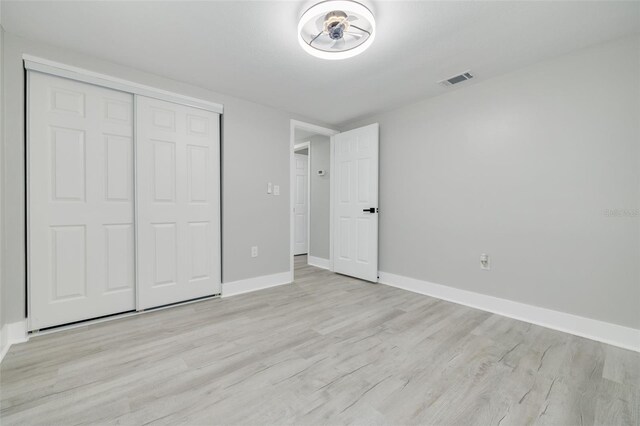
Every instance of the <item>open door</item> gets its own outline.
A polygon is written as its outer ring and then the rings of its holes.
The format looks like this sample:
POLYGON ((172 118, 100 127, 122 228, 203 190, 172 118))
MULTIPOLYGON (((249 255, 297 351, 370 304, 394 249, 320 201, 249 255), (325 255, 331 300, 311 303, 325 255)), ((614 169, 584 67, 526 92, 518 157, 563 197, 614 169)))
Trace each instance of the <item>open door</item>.
POLYGON ((333 201, 333 268, 335 272, 373 282, 378 281, 378 174, 379 128, 377 123, 333 136, 334 150, 334 185, 332 193, 333 201))
POLYGON ((308 254, 308 244, 309 208, 308 204, 309 197, 308 193, 309 186, 308 179, 309 157, 310 156, 296 153, 295 156, 295 162, 296 168, 295 172, 294 205, 294 222, 295 238, 294 255, 308 254))

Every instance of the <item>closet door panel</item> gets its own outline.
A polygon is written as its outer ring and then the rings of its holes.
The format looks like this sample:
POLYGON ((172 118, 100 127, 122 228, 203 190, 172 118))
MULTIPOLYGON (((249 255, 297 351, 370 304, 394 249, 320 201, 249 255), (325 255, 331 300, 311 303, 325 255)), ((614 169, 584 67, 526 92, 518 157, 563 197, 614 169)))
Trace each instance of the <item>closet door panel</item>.
POLYGON ((29 328, 34 330, 131 310, 135 308, 134 272, 133 191, 133 95, 36 72, 29 71, 28 124, 28 231, 29 328))
POLYGON ((136 96, 137 155, 138 249, 139 310, 221 293, 220 254, 219 151, 220 147, 218 114, 186 106, 144 97, 136 96))

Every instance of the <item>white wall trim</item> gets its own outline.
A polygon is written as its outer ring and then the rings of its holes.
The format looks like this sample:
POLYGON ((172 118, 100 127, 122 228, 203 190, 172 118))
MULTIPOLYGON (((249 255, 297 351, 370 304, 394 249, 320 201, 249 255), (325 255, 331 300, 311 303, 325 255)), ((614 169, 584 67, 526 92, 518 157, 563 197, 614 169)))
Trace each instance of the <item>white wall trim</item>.
POLYGON ((310 148, 311 141, 306 141, 306 142, 302 142, 294 145, 294 151, 297 151, 310 148))
MULTIPOLYGON (((333 136, 341 132, 335 130, 292 119, 290 121, 290 185, 290 207, 289 211, 290 215, 290 266, 290 273, 293 281, 294 261, 294 250, 295 246, 294 235, 294 193, 293 189, 295 184, 295 130, 300 129, 310 131, 330 137, 331 147, 333 146, 333 136)), ((331 148, 331 167, 333 167, 333 149, 331 148)), ((331 218, 333 215, 332 208, 334 208, 330 202, 331 218)), ((330 250, 332 246, 332 235, 330 235, 330 250)), ((330 180, 334 174, 330 171, 330 180)), ((332 186, 330 191, 333 191, 332 186)), ((331 221, 330 226, 333 226, 331 221)))
POLYGON ((331 263, 330 259, 328 259, 312 256, 308 256, 307 260, 309 265, 324 269, 331 270, 331 263))
POLYGON ((184 105, 207 110, 221 114, 223 113, 223 105, 216 103, 191 97, 118 78, 81 68, 49 60, 26 54, 23 54, 24 65, 27 70, 31 70, 58 76, 127 92, 135 94, 171 102, 175 102, 184 105))
POLYGON ((293 279, 293 274, 287 270, 286 272, 235 281, 232 282, 222 283, 222 293, 221 297, 224 298, 256 291, 273 287, 292 283, 293 279))
POLYGON ((478 309, 549 328, 635 351, 640 352, 640 330, 571 314, 464 290, 381 271, 379 275, 379 282, 394 287, 429 296, 478 309))
POLYGON ((8 352, 11 346, 18 343, 26 342, 28 339, 26 324, 26 320, 22 320, 22 321, 6 324, 4 326, 1 333, 0 342, 3 345, 0 349, 0 363, 8 352))
POLYGON ((291 127, 300 129, 328 136, 332 136, 336 134, 341 133, 337 130, 333 129, 316 125, 309 123, 297 120, 291 119, 291 127))
POLYGON ((333 272, 334 270, 334 247, 333 243, 334 229, 334 208, 335 208, 333 195, 335 191, 335 159, 335 135, 330 137, 330 157, 329 161, 330 173, 329 178, 330 184, 329 203, 330 209, 329 216, 330 214, 329 229, 329 270, 333 272))

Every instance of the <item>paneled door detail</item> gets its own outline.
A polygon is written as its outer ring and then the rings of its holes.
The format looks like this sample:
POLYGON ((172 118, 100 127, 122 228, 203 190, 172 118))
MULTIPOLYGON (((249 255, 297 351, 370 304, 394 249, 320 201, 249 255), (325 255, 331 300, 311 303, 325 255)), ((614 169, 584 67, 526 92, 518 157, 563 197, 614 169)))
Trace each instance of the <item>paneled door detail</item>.
POLYGON ((137 248, 139 293, 138 309, 145 309, 221 293, 220 258, 220 177, 219 160, 220 150, 219 115, 212 112, 136 95, 136 131, 137 203, 138 244, 137 248))
POLYGON ((294 251, 294 255, 304 254, 308 253, 308 235, 309 217, 308 194, 308 163, 309 155, 295 154, 295 184, 294 225, 294 238, 295 244, 294 251))
POLYGON ((28 71, 28 232, 29 330, 35 330, 127 311, 135 309, 133 172, 133 95, 37 72, 28 71))
POLYGON ((333 231, 333 260, 335 272, 374 282, 378 281, 378 123, 365 127, 334 135, 334 153, 335 173, 333 193, 334 206, 333 231))

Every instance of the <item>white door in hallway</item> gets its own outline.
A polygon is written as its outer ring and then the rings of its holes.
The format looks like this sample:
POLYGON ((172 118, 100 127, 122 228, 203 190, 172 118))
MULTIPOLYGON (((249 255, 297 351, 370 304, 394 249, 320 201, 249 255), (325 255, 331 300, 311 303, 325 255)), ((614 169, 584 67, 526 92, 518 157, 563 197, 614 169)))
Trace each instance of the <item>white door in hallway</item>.
POLYGON ((37 72, 28 71, 28 258, 29 330, 35 330, 135 309, 133 172, 133 95, 37 72))
POLYGON ((378 123, 333 136, 335 173, 332 195, 334 208, 333 219, 333 268, 335 272, 374 282, 378 281, 378 174, 379 128, 378 123))
POLYGON ((294 226, 295 240, 294 255, 304 254, 308 253, 308 228, 309 224, 308 185, 308 155, 299 154, 295 154, 295 163, 296 167, 295 176, 295 189, 294 218, 295 222, 294 226))
POLYGON ((221 293, 220 228, 220 126, 219 114, 195 108, 136 95, 136 123, 137 205, 139 310, 221 293))

